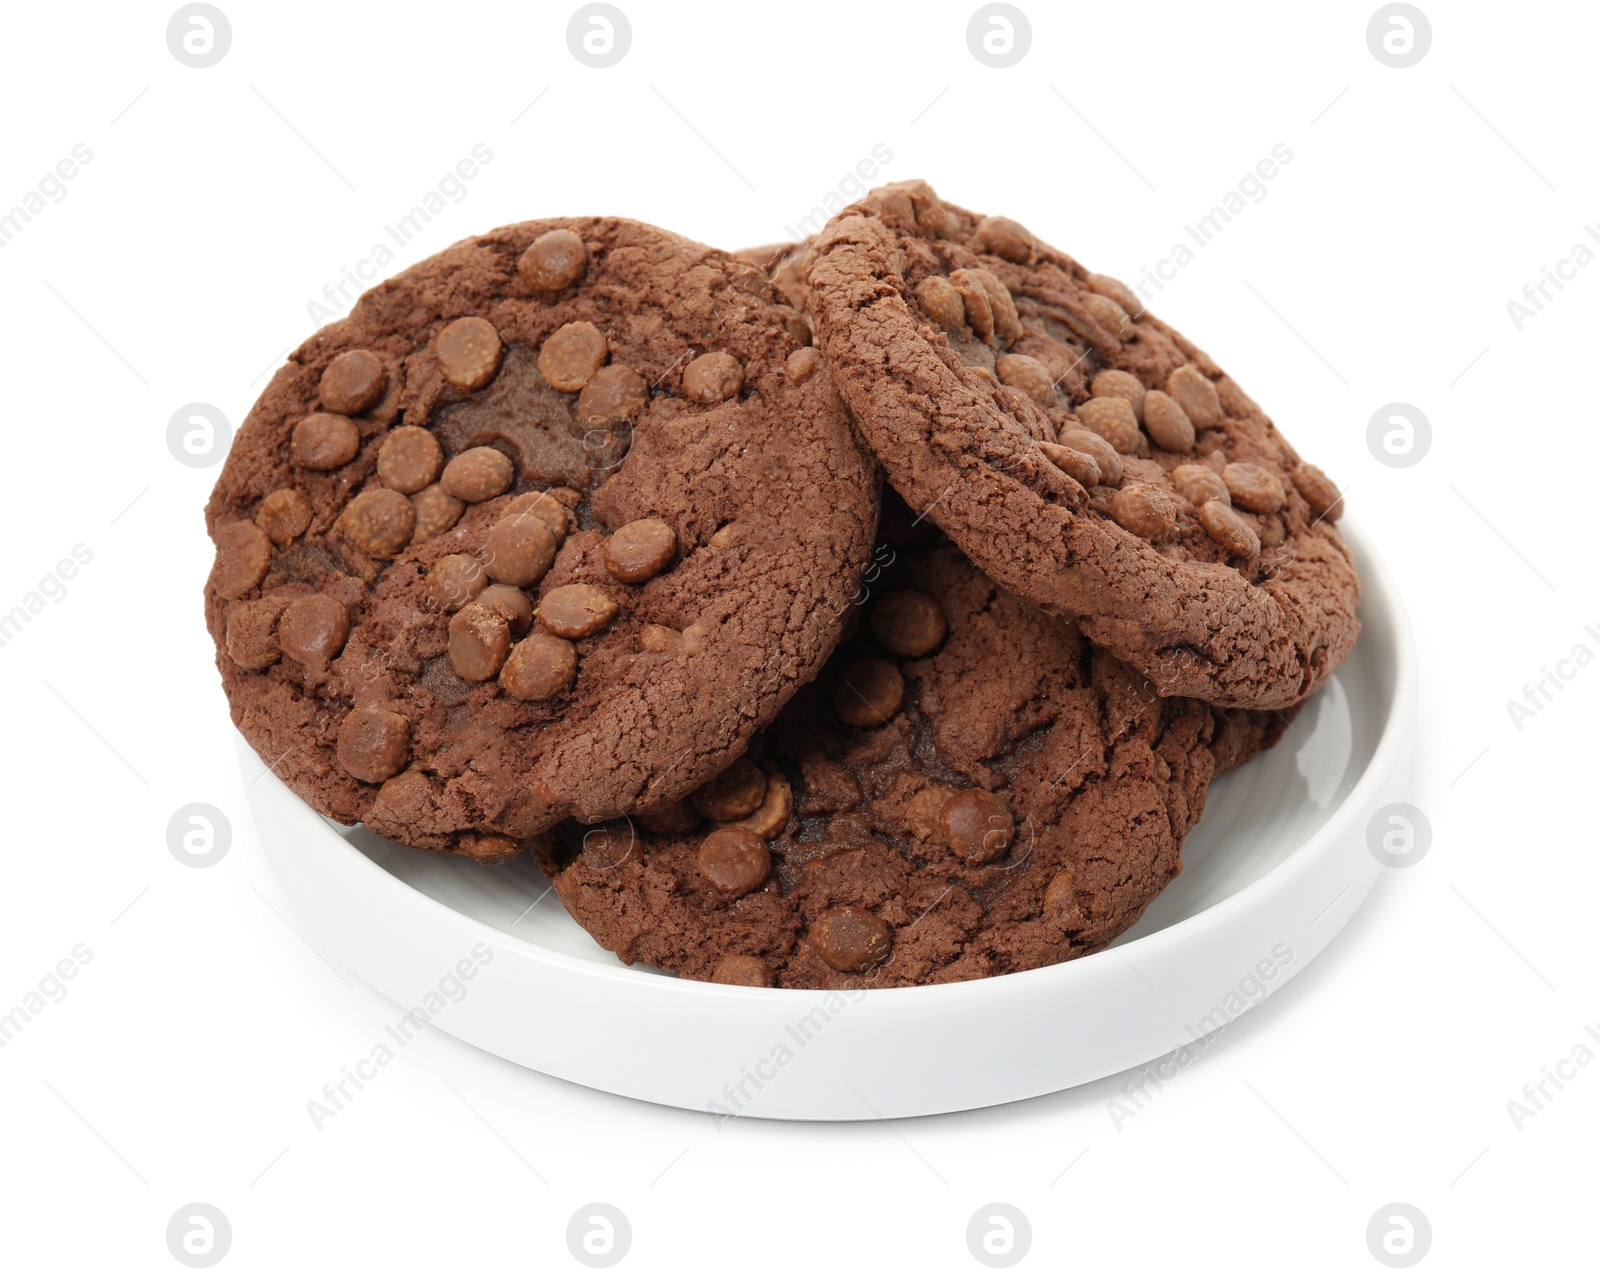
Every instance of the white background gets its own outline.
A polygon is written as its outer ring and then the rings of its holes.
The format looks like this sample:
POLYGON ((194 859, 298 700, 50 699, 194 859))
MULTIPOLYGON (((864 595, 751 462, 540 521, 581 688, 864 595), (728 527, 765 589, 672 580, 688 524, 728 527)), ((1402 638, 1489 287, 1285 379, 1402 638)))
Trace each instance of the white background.
POLYGON ((1425 6, 1434 43, 1416 67, 1388 69, 1367 50, 1371 5, 1034 4, 1030 53, 1006 71, 979 65, 964 38, 974 4, 624 4, 634 43, 615 68, 580 66, 564 39, 571 5, 223 3, 233 44, 218 66, 190 70, 167 51, 165 5, 11 6, 0 45, 0 210, 83 142, 94 158, 0 253, 6 468, 0 611, 20 602, 79 543, 94 557, 1 653, 8 818, 0 944, 0 1013, 82 942, 93 959, 0 1053, 0 1213, 8 1268, 168 1269, 167 1218, 196 1199, 221 1207, 235 1230, 225 1268, 574 1268, 562 1235, 574 1208, 600 1198, 626 1211, 635 1235, 625 1268, 975 1267, 962 1235, 975 1208, 1002 1199, 1032 1218, 1031 1267, 1377 1268, 1363 1235, 1376 1208, 1400 1200, 1426 1212, 1435 1236, 1425 1267, 1494 1269, 1592 1263, 1598 1063, 1518 1129, 1506 1106, 1600 1021, 1593 731, 1600 667, 1588 667, 1518 730, 1505 705, 1600 623, 1595 573, 1597 264, 1586 268, 1518 332, 1505 306, 1600 221, 1594 154, 1596 13, 1538 5, 1425 6), (732 248, 779 238, 880 142, 894 153, 883 178, 926 177, 957 203, 1014 216, 1095 268, 1133 280, 1280 141, 1294 160, 1152 305, 1207 348, 1341 484, 1403 585, 1424 655, 1422 742, 1412 796, 1436 832, 1427 860, 1390 876, 1330 951, 1119 1128, 1106 1108, 1130 1074, 1009 1108, 883 1125, 732 1124, 603 1095, 520 1070, 432 1030, 318 1132, 305 1103, 360 1055, 396 1010, 307 948, 254 840, 199 601, 211 554, 200 512, 217 470, 180 466, 164 438, 179 405, 212 402, 237 423, 286 351, 315 328, 306 306, 480 141, 494 158, 392 269, 484 228, 528 217, 614 211, 732 248), (164 837, 173 810, 195 800, 220 806, 235 828, 229 856, 205 871, 175 862, 164 837), (1411 469, 1383 467, 1365 445, 1369 417, 1394 400, 1417 405, 1433 423, 1432 451, 1411 469))

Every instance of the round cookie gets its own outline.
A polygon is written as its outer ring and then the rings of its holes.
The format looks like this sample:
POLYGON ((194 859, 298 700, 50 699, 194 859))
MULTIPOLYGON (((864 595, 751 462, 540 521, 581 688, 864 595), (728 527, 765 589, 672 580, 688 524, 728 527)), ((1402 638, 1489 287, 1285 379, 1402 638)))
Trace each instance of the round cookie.
POLYGON ((561 817, 596 819, 671 802, 727 766, 833 650, 875 530, 878 478, 823 367, 789 368, 804 322, 757 269, 731 256, 634 221, 590 218, 516 224, 458 244, 365 293, 349 317, 316 333, 276 375, 242 426, 206 511, 218 557, 206 590, 206 614, 235 722, 273 771, 321 812, 410 844, 500 861, 561 817))
POLYGON ((598 826, 563 825, 540 839, 535 850, 569 912, 603 945, 621 956, 702 980, 787 987, 899 986, 977 978, 1056 963, 1103 947, 1128 927, 1180 868, 1181 841, 1199 818, 1210 778, 1276 741, 1287 717, 1157 697, 1141 675, 1083 640, 1074 627, 1003 591, 948 544, 928 550, 913 547, 871 580, 858 631, 733 767, 670 810, 598 826))
POLYGON ((1257 405, 1201 351, 1144 310, 1138 296, 1118 281, 1095 274, 1005 217, 981 217, 940 201, 925 182, 884 187, 836 216, 809 250, 806 271, 812 327, 842 393, 895 488, 1004 586, 1060 615, 1079 618, 1083 634, 1146 673, 1161 694, 1194 696, 1224 706, 1275 708, 1302 701, 1344 660, 1357 637, 1359 586, 1350 556, 1333 524, 1340 511, 1339 491, 1321 471, 1303 462, 1257 405))

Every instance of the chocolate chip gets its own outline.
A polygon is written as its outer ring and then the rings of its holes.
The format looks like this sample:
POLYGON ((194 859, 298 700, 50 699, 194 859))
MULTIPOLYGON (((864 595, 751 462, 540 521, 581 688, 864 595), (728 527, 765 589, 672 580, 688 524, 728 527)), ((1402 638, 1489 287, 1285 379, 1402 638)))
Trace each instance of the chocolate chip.
POLYGON ((873 192, 867 205, 870 209, 875 203, 878 214, 899 222, 908 227, 916 227, 916 216, 910 197, 901 187, 899 182, 873 192))
POLYGON ((1101 479, 1101 471, 1097 462, 1091 455, 1063 445, 1041 442, 1037 445, 1049 461, 1087 489, 1097 486, 1101 479))
POLYGON ((571 229, 557 229, 541 234, 518 260, 518 273, 531 288, 543 291, 556 291, 571 285, 584 275, 588 264, 588 254, 583 240, 571 229))
POLYGON ((885 650, 899 658, 921 658, 931 653, 942 643, 948 630, 945 614, 939 603, 925 593, 913 590, 902 590, 886 594, 873 609, 870 621, 871 630, 885 650))
POLYGON ((677 635, 678 639, 675 649, 692 656, 698 655, 704 652, 708 644, 708 626, 703 620, 690 625, 677 635))
POLYGON ((948 221, 941 214, 944 210, 937 194, 927 182, 921 179, 908 179, 902 182, 894 183, 885 188, 906 201, 910 223, 926 231, 935 232, 935 227, 943 227, 948 221))
POLYGON ((546 523, 533 513, 525 512, 501 519, 491 530, 485 540, 483 558, 488 576, 499 583, 525 587, 536 583, 543 578, 554 562, 558 546, 546 523))
POLYGON ((557 498, 557 493, 572 494, 565 488, 556 487, 546 492, 527 492, 513 498, 500 513, 500 520, 506 520, 524 513, 532 514, 545 523, 559 545, 563 543, 572 527, 572 516, 568 504, 557 498))
POLYGON ((580 394, 575 407, 575 417, 581 424, 592 426, 623 423, 644 406, 648 396, 648 386, 641 375, 626 365, 612 364, 595 373, 580 394))
POLYGON ((1126 399, 1119 397, 1094 397, 1076 407, 1075 412, 1085 428, 1103 438, 1122 454, 1137 454, 1140 446, 1139 426, 1131 406, 1126 399))
POLYGON ((344 537, 370 557, 390 558, 396 555, 409 543, 417 521, 416 511, 409 499, 398 492, 384 488, 374 488, 362 492, 353 499, 339 519, 339 528, 344 537))
POLYGON ((499 683, 507 693, 522 701, 543 701, 553 697, 568 687, 577 675, 577 653, 571 642, 540 631, 517 643, 511 650, 500 673, 499 683))
POLYGON ((448 657, 453 670, 464 680, 474 683, 490 680, 499 673, 510 651, 511 645, 508 622, 495 610, 473 601, 458 611, 448 623, 448 657))
POLYGON ((1175 454, 1187 454, 1193 450, 1196 435, 1193 423, 1176 399, 1161 391, 1150 391, 1144 399, 1144 425, 1151 439, 1162 449, 1175 454))
POLYGON ((863 659, 847 665, 836 680, 832 695, 832 703, 837 714, 845 724, 858 728, 873 728, 883 725, 900 711, 904 700, 904 681, 898 669, 883 659, 863 659))
POLYGON ((414 508, 415 524, 412 542, 416 544, 427 543, 453 528, 464 512, 465 506, 463 502, 447 494, 440 485, 434 484, 409 497, 414 508))
POLYGON ((476 598, 479 603, 493 609, 505 619, 512 637, 520 638, 526 634, 533 622, 533 606, 524 592, 519 588, 503 584, 493 584, 482 591, 476 598))
POLYGON ((514 839, 501 835, 469 832, 461 835, 456 844, 455 852, 481 863, 496 865, 509 861, 521 852, 521 847, 514 839))
POLYGON ((438 478, 443 461, 443 453, 437 438, 426 429, 414 426, 401 426, 391 431, 381 445, 377 460, 378 477, 385 485, 406 495, 412 495, 431 485, 438 478))
POLYGON ((775 976, 771 968, 762 960, 754 956, 742 954, 727 954, 718 964, 711 974, 710 979, 712 983, 740 986, 769 988, 775 986, 775 976))
POLYGON ((294 427, 291 440, 293 462, 300 467, 315 471, 328 471, 341 467, 354 458, 360 447, 360 434, 356 423, 343 416, 320 412, 306 416, 294 427))
POLYGON ((1136 421, 1143 425, 1145 418, 1146 389, 1142 382, 1132 374, 1122 370, 1108 368, 1097 373, 1092 382, 1091 392, 1094 397, 1121 397, 1128 401, 1133 410, 1136 421))
POLYGON ((1220 475, 1207 465, 1187 464, 1175 467, 1169 475, 1177 491, 1197 509, 1208 501, 1217 500, 1225 504, 1231 503, 1231 498, 1225 484, 1220 475))
POLYGON ((1198 519, 1210 538, 1232 555, 1248 557, 1256 555, 1261 549, 1260 538, 1247 522, 1229 506, 1213 498, 1201 504, 1198 510, 1198 519))
POLYGON ((1052 407, 1060 405, 1053 377, 1041 361, 1026 355, 1006 354, 998 357, 995 363, 995 374, 1002 383, 1019 390, 1041 406, 1052 407))
POLYGON ((1077 902, 1074 870, 1070 867, 1064 867, 1053 875, 1046 888, 1043 900, 1044 913, 1050 919, 1064 928, 1077 928, 1083 925, 1085 918, 1077 902))
POLYGON ((537 368, 551 387, 563 392, 580 392, 605 362, 608 350, 606 338, 594 324, 582 321, 568 323, 558 329, 544 342, 537 359, 537 368))
POLYGON ((388 384, 388 372, 381 358, 371 350, 351 350, 337 355, 323 371, 319 384, 319 400, 328 411, 348 415, 358 414, 372 408, 383 396, 388 384))
POLYGON ((1200 429, 1216 425, 1221 418, 1221 404, 1215 385, 1193 364, 1186 364, 1173 370, 1167 378, 1166 392, 1177 401, 1193 424, 1200 429))
POLYGON ((271 564, 272 548, 266 533, 252 522, 238 521, 221 527, 216 534, 216 557, 210 581, 221 596, 231 599, 240 597, 257 587, 265 577, 271 564))
POLYGON ((767 879, 771 866, 771 856, 764 841, 753 832, 743 828, 728 828, 714 831, 703 840, 697 856, 698 872, 715 891, 729 898, 743 896, 760 887, 767 879))
POLYGON ((791 384, 801 384, 823 366, 823 357, 817 349, 808 346, 792 352, 785 361, 784 367, 786 377, 791 384))
POLYGON ((487 385, 499 369, 503 348, 500 336, 489 322, 480 317, 470 316, 453 320, 441 330, 436 342, 435 351, 441 373, 450 384, 459 389, 473 391, 487 385))
POLYGON ((277 627, 278 643, 283 652, 305 667, 319 669, 323 668, 342 651, 350 631, 349 613, 345 606, 334 598, 318 593, 293 599, 284 611, 277 627))
POLYGON ((391 711, 377 708, 362 708, 353 711, 346 717, 339 730, 336 753, 342 767, 356 779, 370 783, 380 783, 400 772, 405 766, 409 755, 410 723, 407 718, 391 711))
POLYGON ((1230 463, 1224 468, 1222 476, 1235 506, 1257 513, 1273 513, 1282 508, 1286 498, 1283 486, 1277 475, 1265 467, 1251 463, 1230 463))
POLYGON ((954 330, 966 322, 965 304, 960 291, 947 279, 939 275, 931 275, 916 286, 915 295, 926 314, 939 326, 947 330, 954 330))
POLYGON ((993 312, 986 289, 970 270, 958 269, 951 272, 949 280, 961 297, 963 304, 964 321, 977 338, 991 344, 994 340, 995 325, 993 312))
POLYGON ((1034 248, 1034 238, 1028 230, 1013 219, 1000 216, 987 216, 980 221, 975 230, 975 238, 983 250, 1015 263, 1026 263, 1032 259, 1034 248))
POLYGON ((893 931, 887 922, 862 907, 842 906, 823 912, 810 925, 810 943, 821 959, 836 971, 854 973, 864 972, 888 958, 892 947, 893 931))
POLYGON ((444 469, 440 483, 446 494, 469 503, 479 503, 503 494, 512 484, 515 475, 512 462, 506 455, 493 447, 478 446, 469 449, 451 459, 444 469))
POLYGON ((1114 300, 1098 294, 1092 293, 1083 298, 1083 305, 1097 324, 1119 342, 1132 335, 1133 325, 1125 309, 1114 300))
POLYGON ((602 554, 605 567, 613 577, 624 583, 635 584, 644 582, 661 572, 671 560, 677 548, 676 534, 671 527, 659 519, 645 518, 628 523, 621 527, 605 542, 602 554))
POLYGON ((948 208, 941 206, 937 206, 923 210, 918 215, 917 220, 918 228, 932 237, 954 240, 960 237, 962 230, 962 224, 958 216, 948 208))
POLYGON ((554 635, 572 640, 592 635, 607 626, 617 614, 618 605, 598 589, 588 584, 571 584, 553 588, 540 602, 537 612, 538 620, 544 628, 554 635))
POLYGON ((487 588, 489 580, 481 563, 473 556, 465 554, 451 554, 438 559, 429 570, 422 589, 424 603, 428 608, 439 612, 454 613, 475 599, 487 588))
POLYGON ((731 822, 756 812, 765 795, 768 778, 757 765, 746 757, 741 757, 721 774, 704 784, 690 795, 691 804, 702 815, 716 822, 731 822))
POLYGON ((664 835, 686 835, 695 831, 703 821, 687 800, 678 800, 654 812, 636 815, 640 823, 653 833, 664 835))
POLYGON ((728 353, 719 351, 703 354, 691 360, 685 368, 682 381, 684 394, 693 401, 704 404, 715 404, 732 398, 740 392, 744 381, 744 371, 738 360, 728 353))
POLYGON ((766 788, 760 803, 752 813, 734 822, 722 824, 744 828, 767 840, 774 838, 787 828, 793 805, 793 793, 789 782, 770 765, 763 765, 762 769, 766 779, 766 788))
POLYGON ((1145 539, 1154 540, 1173 530, 1177 524, 1177 506, 1168 493, 1153 484, 1139 483, 1118 490, 1111 503, 1112 516, 1121 527, 1145 539))
POLYGON ((976 268, 969 271, 983 289, 989 305, 994 332, 999 337, 1007 341, 1013 340, 1022 334, 1020 319, 1013 299, 1007 286, 989 270, 976 268))
POLYGON ((278 661, 281 653, 276 636, 276 625, 287 604, 287 597, 253 599, 232 607, 228 613, 224 642, 226 651, 234 663, 248 670, 260 671, 278 661))
POLYGON ((745 536, 745 527, 736 520, 727 523, 720 527, 714 532, 709 541, 710 546, 719 549, 726 549, 735 547, 742 542, 745 536))
POLYGON ((1281 517, 1273 515, 1260 517, 1258 536, 1263 549, 1275 549, 1281 547, 1286 538, 1286 529, 1281 517))
POLYGON ((1308 503, 1315 518, 1336 521, 1344 511, 1342 497, 1335 483, 1318 467, 1302 461, 1291 474, 1294 486, 1308 503))
POLYGON ((940 820, 944 842, 969 865, 978 865, 994 861, 1005 854, 1015 835, 1013 812, 1005 801, 992 793, 977 789, 961 791, 947 800, 941 811, 940 820))
POLYGON ((1145 306, 1143 301, 1134 290, 1115 278, 1102 274, 1090 273, 1087 278, 1087 282, 1092 291, 1118 304, 1126 314, 1135 317, 1143 313, 1145 306))
POLYGON ((921 841, 944 844, 944 837, 941 816, 944 806, 956 792, 937 783, 922 788, 907 803, 904 815, 905 824, 910 833, 921 841))
POLYGON ((313 510, 307 498, 297 490, 285 487, 272 491, 264 499, 255 519, 256 523, 278 547, 284 547, 307 530, 312 520, 313 510))
POLYGON ((618 605, 592 584, 564 584, 556 589, 551 589, 539 604, 538 615, 539 623, 546 631, 571 642, 583 637, 592 637, 615 618, 618 605))
POLYGON ((667 653, 677 648, 681 641, 681 633, 670 627, 654 624, 646 624, 641 627, 637 638, 639 649, 646 653, 667 653))
POLYGON ((393 822, 413 823, 434 813, 437 809, 437 794, 429 776, 418 768, 407 769, 384 782, 376 798, 374 809, 393 822))
POLYGON ((1113 445, 1098 434, 1085 429, 1066 429, 1059 435, 1059 444, 1092 457, 1099 468, 1101 483, 1111 486, 1118 485, 1122 481, 1123 472, 1121 456, 1113 445))

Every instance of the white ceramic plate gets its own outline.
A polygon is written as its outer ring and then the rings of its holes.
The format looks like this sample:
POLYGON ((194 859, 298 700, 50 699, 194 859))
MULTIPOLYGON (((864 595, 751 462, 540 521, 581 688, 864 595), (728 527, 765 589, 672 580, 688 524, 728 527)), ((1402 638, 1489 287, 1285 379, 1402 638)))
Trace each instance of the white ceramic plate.
POLYGON ((1384 868, 1367 848, 1367 825, 1379 808, 1405 796, 1415 743, 1416 673, 1412 636, 1393 582, 1366 538, 1348 522, 1341 527, 1362 572, 1364 633, 1350 659, 1303 710, 1279 747, 1212 786, 1204 817, 1183 848, 1184 871, 1113 948, 1069 963, 982 981, 852 993, 752 989, 693 982, 621 963, 574 924, 527 857, 501 869, 406 848, 319 817, 270 774, 241 737, 238 746, 263 844, 311 936, 379 991, 462 1040, 539 1071, 604 1090, 680 1107, 767 1118, 854 1119, 930 1114, 1012 1101, 1085 1083, 1173 1052, 1251 1008, 1309 964, 1353 915, 1384 868))

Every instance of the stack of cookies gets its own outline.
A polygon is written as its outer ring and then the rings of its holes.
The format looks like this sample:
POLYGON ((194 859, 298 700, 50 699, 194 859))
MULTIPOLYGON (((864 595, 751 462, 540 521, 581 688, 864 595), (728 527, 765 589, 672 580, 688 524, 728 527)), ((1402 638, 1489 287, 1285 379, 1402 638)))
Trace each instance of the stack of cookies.
POLYGON ((205 606, 235 724, 276 774, 319 812, 413 846, 498 864, 530 851, 577 922, 618 956, 701 980, 780 987, 902 986, 983 977, 1060 962, 1108 945, 1176 874, 1211 779, 1269 746, 1355 643, 1358 579, 1336 528, 1339 492, 1209 357, 1144 310, 1137 296, 1002 217, 978 217, 913 181, 875 190, 808 243, 729 254, 617 217, 530 221, 465 241, 381 284, 290 356, 244 422, 206 511, 217 554, 205 606))

